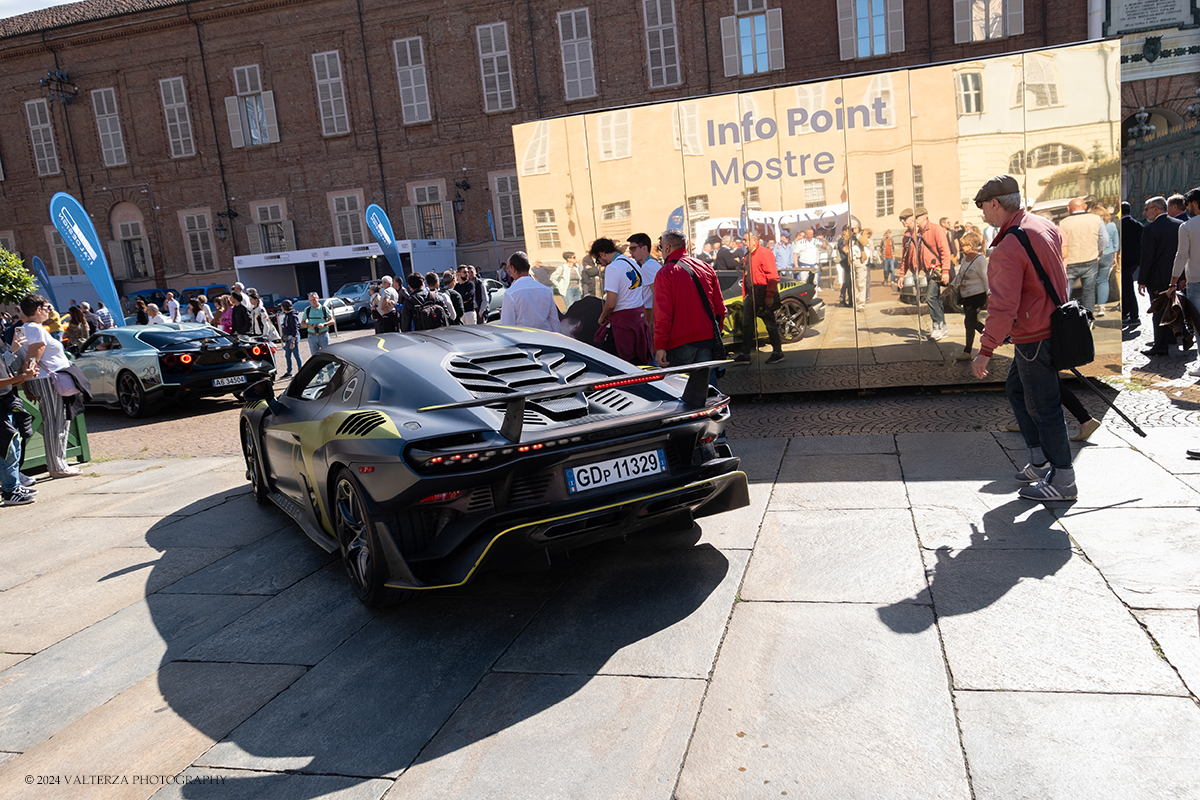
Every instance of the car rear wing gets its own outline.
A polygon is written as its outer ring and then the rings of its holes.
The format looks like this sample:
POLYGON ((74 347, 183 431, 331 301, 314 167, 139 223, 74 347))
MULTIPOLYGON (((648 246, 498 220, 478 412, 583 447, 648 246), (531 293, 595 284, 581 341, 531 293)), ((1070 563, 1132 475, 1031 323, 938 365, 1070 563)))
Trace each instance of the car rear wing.
POLYGON ((526 401, 592 391, 656 382, 674 374, 686 373, 689 377, 681 399, 687 404, 698 408, 707 405, 709 378, 709 371, 733 362, 729 360, 716 360, 680 366, 650 369, 632 373, 546 387, 538 387, 503 395, 424 407, 417 410, 421 413, 466 408, 475 408, 505 403, 505 415, 500 431, 502 436, 512 442, 520 441, 523 427, 526 401))

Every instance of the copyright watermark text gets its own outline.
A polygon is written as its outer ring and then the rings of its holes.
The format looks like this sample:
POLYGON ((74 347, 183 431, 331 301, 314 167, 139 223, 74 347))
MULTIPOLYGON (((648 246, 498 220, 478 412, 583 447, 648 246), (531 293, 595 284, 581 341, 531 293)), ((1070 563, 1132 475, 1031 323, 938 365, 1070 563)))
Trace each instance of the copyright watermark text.
POLYGON ((56 786, 109 785, 134 785, 157 786, 195 784, 224 784, 226 777, 219 775, 188 775, 184 774, 172 775, 142 774, 126 775, 122 774, 38 775, 25 775, 25 783, 31 785, 56 786))

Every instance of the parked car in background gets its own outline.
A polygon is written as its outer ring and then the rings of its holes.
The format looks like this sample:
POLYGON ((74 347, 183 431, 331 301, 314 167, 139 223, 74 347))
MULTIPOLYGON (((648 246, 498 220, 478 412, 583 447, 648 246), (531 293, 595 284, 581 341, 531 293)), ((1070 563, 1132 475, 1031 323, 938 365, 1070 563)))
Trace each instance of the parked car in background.
POLYGON ((210 285, 189 287, 182 290, 182 297, 180 301, 182 305, 186 305, 188 301, 200 295, 205 295, 208 299, 210 303, 218 296, 229 293, 229 287, 225 284, 210 285))
MULTIPOLYGON (((825 317, 825 304, 816 294, 814 283, 784 280, 779 283, 779 305, 774 312, 782 343, 793 343, 802 340, 809 327, 821 323, 825 317)), ((739 273, 724 271, 718 273, 726 309, 723 331, 723 340, 727 346, 735 346, 741 342, 742 310, 743 298, 739 273), (738 279, 729 284, 724 277, 737 274, 738 279)), ((761 319, 756 319, 758 338, 763 339, 767 336, 765 326, 761 319)))
MULTIPOLYGON (((168 291, 175 293, 176 300, 180 298, 181 294, 179 290, 170 288, 164 289, 159 289, 155 288, 135 291, 127 293, 131 312, 136 303, 137 298, 143 299, 147 304, 155 304, 159 306, 160 310, 165 310, 165 296, 168 291)), ((180 303, 186 303, 182 299, 180 303)))
POLYGON ((74 363, 90 381, 93 404, 119 408, 129 417, 138 418, 152 413, 164 404, 192 397, 205 397, 239 393, 247 386, 265 378, 273 379, 276 369, 268 344, 251 338, 228 335, 210 326, 193 323, 164 323, 156 325, 106 329, 91 336, 80 348, 74 363))
POLYGON ((487 318, 487 322, 494 322, 499 320, 506 287, 500 281, 490 278, 481 278, 488 294, 489 302, 487 318))
POLYGON ((333 296, 347 302, 352 306, 355 318, 360 327, 366 328, 373 324, 371 314, 369 288, 373 281, 364 281, 344 284, 335 291, 333 296))
MULTIPOLYGON (((333 314, 335 330, 347 330, 354 324, 358 322, 358 316, 352 304, 341 298, 333 297, 321 301, 333 314)), ((304 312, 310 305, 307 297, 290 298, 294 308, 303 318, 304 312)), ((275 318, 277 329, 282 323, 277 305, 275 318)), ((301 328, 301 338, 307 339, 307 329, 301 328)))

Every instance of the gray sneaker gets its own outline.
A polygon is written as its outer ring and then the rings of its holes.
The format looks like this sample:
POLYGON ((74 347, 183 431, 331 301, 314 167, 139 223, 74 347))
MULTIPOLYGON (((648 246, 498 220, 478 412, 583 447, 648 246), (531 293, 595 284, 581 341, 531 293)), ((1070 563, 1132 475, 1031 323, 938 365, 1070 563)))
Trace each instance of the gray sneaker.
POLYGON ((1077 488, 1076 483, 1060 484, 1055 484, 1047 480, 1043 480, 1034 485, 1022 487, 1017 491, 1020 497, 1026 499, 1038 501, 1054 501, 1073 500, 1077 499, 1077 488))
POLYGON ((1016 473, 1015 478, 1018 482, 1029 483, 1037 483, 1043 481, 1050 474, 1052 467, 1048 462, 1041 466, 1035 466, 1031 464, 1027 464, 1020 472, 1016 473))
POLYGON ((35 502, 35 493, 23 487, 18 487, 10 492, 4 492, 0 495, 3 501, 3 506, 15 506, 29 504, 35 502))

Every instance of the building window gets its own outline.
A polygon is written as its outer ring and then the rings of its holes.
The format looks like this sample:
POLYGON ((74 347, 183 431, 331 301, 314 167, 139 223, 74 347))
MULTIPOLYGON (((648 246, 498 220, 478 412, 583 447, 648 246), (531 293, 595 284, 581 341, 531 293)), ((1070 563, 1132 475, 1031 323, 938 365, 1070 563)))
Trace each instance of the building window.
POLYGON ((1024 174, 1025 170, 1025 151, 1023 150, 1014 154, 1010 159, 1008 167, 1008 173, 1013 175, 1024 174))
POLYGON ((840 49, 841 60, 873 57, 904 51, 904 23, 903 0, 837 0, 840 49))
POLYGON ((440 187, 435 185, 413 187, 419 230, 418 238, 429 239, 438 239, 445 238, 444 229, 444 220, 440 195, 440 187))
POLYGON ((546 249, 559 249, 561 245, 555 219, 555 214, 552 209, 534 210, 536 228, 539 248, 546 249))
POLYGON ((262 90, 258 64, 234 68, 234 82, 237 95, 225 98, 228 119, 233 147, 257 146, 279 141, 273 92, 262 90))
POLYGON ((882 102, 883 110, 882 115, 884 122, 880 125, 873 125, 873 127, 895 127, 896 121, 896 115, 894 105, 895 94, 893 90, 892 76, 886 73, 873 75, 863 98, 863 104, 871 108, 878 97, 882 102))
POLYGON ((262 253, 284 252, 288 249, 285 235, 282 205, 278 204, 270 204, 257 207, 256 212, 256 221, 259 227, 259 234, 262 253))
POLYGON ((0 248, 9 253, 16 254, 13 244, 13 240, 11 234, 9 235, 0 235, 0 248))
POLYGON ((631 125, 630 112, 626 110, 619 110, 599 115, 599 124, 600 160, 606 161, 631 157, 631 125))
POLYGON ((73 275, 79 275, 83 272, 70 249, 65 243, 58 231, 54 229, 51 233, 52 249, 55 274, 60 276, 73 275))
POLYGON ((38 176, 58 175, 59 167, 46 99, 25 102, 27 117, 38 176))
POLYGON ((878 218, 889 217, 894 213, 893 171, 875 173, 875 188, 876 210, 875 216, 878 218))
POLYGON ((796 133, 812 133, 811 122, 811 115, 818 110, 824 108, 825 98, 825 88, 823 84, 814 84, 812 85, 795 87, 796 107, 804 109, 808 112, 804 116, 804 122, 796 128, 796 133))
POLYGON ((747 210, 762 211, 759 187, 753 186, 747 186, 744 191, 744 197, 745 205, 747 210))
POLYGON ((160 80, 160 89, 166 121, 168 137, 171 148, 171 157, 176 158, 194 156, 195 151, 186 96, 182 77, 173 78, 160 80))
POLYGON ((1047 167, 1054 167, 1077 163, 1083 163, 1085 159, 1083 152, 1077 148, 1063 144, 1053 143, 1034 148, 1029 154, 1025 164, 1028 169, 1035 169, 1047 167))
POLYGON ((509 55, 506 23, 501 22, 493 24, 481 25, 476 28, 485 103, 485 111, 489 113, 514 109, 516 105, 509 55))
POLYGON ((339 195, 333 198, 334 219, 338 245, 345 246, 363 244, 365 240, 363 226, 363 220, 360 200, 358 194, 339 195))
POLYGON ((699 240, 700 224, 710 219, 709 200, 708 194, 687 197, 688 221, 690 228, 690 238, 694 247, 704 245, 699 240))
POLYGON ((120 236, 120 250, 123 256, 126 278, 132 280, 142 279, 150 277, 148 244, 148 240, 143 237, 141 222, 123 222, 118 225, 120 236))
POLYGON ((601 211, 600 231, 604 236, 613 237, 627 236, 632 233, 631 220, 631 205, 628 200, 615 203, 603 205, 601 211))
POLYGON ((956 82, 959 116, 982 113, 982 73, 973 71, 971 72, 959 72, 956 76, 956 82))
POLYGON ((91 94, 100 140, 103 161, 106 166, 120 166, 126 163, 126 154, 115 98, 115 91, 111 88, 92 90, 91 94))
POLYGON ((184 228, 188 243, 191 272, 199 273, 216 271, 216 264, 213 251, 211 234, 208 215, 204 213, 184 214, 184 228))
POLYGON ((817 179, 804 181, 805 199, 805 207, 808 208, 820 207, 826 205, 825 183, 824 179, 817 179))
POLYGON ((912 169, 913 171, 913 195, 914 207, 925 206, 923 172, 923 166, 919 165, 914 165, 912 169))
POLYGON ((394 41, 394 46, 396 65, 400 91, 403 121, 407 124, 431 121, 431 110, 429 101, 423 52, 423 43, 421 37, 413 37, 394 41))
POLYGON ((313 54, 313 61, 317 92, 324 137, 348 133, 349 127, 339 53, 335 51, 313 54))
POLYGON ((550 139, 548 122, 540 121, 535 124, 533 133, 525 149, 521 167, 521 175, 545 174, 549 172, 548 161, 550 139))
POLYGON ((675 17, 672 0, 644 0, 643 7, 645 21, 650 84, 651 89, 677 85, 681 82, 675 17))
POLYGON ((699 103, 691 102, 682 102, 674 105, 672 110, 673 122, 674 146, 676 150, 682 150, 684 155, 693 156, 703 155, 703 151, 699 113, 699 103))
POLYGON ((1023 57, 1023 64, 1019 62, 1016 66, 1016 86, 1012 106, 1017 107, 1024 105, 1028 109, 1034 110, 1061 105, 1057 72, 1053 62, 1042 56, 1030 54, 1023 57))
POLYGON ((784 69, 784 56, 782 14, 781 9, 766 9, 765 0, 735 0, 735 16, 721 18, 721 27, 725 77, 749 75, 784 69))
POLYGON ((588 9, 579 9, 559 13, 558 18, 565 86, 567 100, 595 97, 596 93, 588 9))
POLYGON ((955 0, 954 5, 955 27, 955 42, 960 44, 998 39, 1023 34, 1023 0, 955 0))
POLYGON ((498 235, 502 239, 515 239, 520 238, 523 224, 522 220, 517 175, 512 174, 495 176, 493 182, 495 200, 497 205, 499 225, 498 235))

